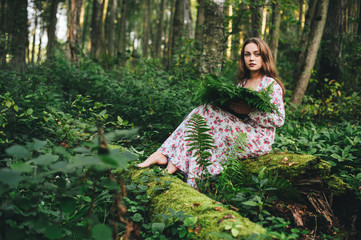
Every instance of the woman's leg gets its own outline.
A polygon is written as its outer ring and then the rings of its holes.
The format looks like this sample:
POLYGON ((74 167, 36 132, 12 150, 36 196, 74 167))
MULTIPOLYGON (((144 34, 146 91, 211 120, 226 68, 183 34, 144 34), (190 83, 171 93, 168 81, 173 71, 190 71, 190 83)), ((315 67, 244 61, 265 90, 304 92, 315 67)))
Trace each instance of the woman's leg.
POLYGON ((151 155, 142 163, 138 164, 138 167, 142 167, 141 168, 145 167, 149 167, 149 166, 154 164, 158 164, 162 165, 167 164, 167 157, 160 152, 158 150, 151 155))
POLYGON ((178 170, 178 168, 170 161, 169 161, 167 166, 165 170, 164 171, 165 173, 172 174, 178 170))

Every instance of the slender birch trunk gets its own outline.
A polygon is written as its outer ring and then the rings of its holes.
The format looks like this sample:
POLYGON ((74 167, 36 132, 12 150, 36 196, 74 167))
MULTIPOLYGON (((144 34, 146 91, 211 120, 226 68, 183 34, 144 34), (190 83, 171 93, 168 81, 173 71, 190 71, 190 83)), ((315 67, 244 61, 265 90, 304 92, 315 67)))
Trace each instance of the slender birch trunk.
POLYGON ((312 22, 310 34, 304 62, 303 62, 300 74, 297 78, 296 86, 292 95, 291 102, 295 104, 300 104, 305 93, 308 85, 311 74, 311 71, 314 66, 316 60, 317 54, 322 36, 326 20, 328 7, 329 3, 329 0, 318 0, 315 18, 313 22, 312 22))

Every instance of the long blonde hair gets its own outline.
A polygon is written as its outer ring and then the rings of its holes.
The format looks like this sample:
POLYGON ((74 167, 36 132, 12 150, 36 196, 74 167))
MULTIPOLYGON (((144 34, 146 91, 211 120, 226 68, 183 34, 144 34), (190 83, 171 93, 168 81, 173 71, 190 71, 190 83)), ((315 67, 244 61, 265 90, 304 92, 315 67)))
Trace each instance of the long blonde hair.
POLYGON ((244 43, 241 51, 241 55, 239 63, 239 71, 238 78, 239 82, 243 82, 247 79, 250 78, 250 70, 246 67, 244 59, 244 50, 246 45, 250 43, 254 43, 258 46, 263 61, 263 65, 261 69, 261 73, 266 76, 271 77, 280 85, 283 91, 283 97, 285 94, 285 88, 282 82, 278 77, 278 76, 271 51, 268 45, 264 40, 257 38, 250 38, 244 43))

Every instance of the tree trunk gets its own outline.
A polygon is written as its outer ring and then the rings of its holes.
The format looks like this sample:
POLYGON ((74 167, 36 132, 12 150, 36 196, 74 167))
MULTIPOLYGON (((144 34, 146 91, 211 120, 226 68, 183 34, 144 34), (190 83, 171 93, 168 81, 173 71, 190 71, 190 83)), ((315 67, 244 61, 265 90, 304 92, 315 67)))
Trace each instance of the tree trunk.
POLYGON ((37 59, 37 63, 40 63, 41 59, 42 49, 42 40, 44 33, 44 29, 43 22, 40 27, 39 40, 38 54, 37 59))
POLYGON ((13 17, 13 25, 11 33, 10 53, 12 54, 11 63, 13 66, 17 66, 21 67, 26 64, 26 56, 29 43, 28 38, 28 20, 27 16, 28 10, 27 12, 28 0, 18 0, 15 4, 15 9, 13 17))
POLYGON ((2 65, 6 64, 6 55, 7 51, 6 46, 6 42, 8 41, 6 37, 7 29, 7 14, 8 8, 7 1, 5 0, 1 0, 0 3, 0 39, 2 39, 2 41, 0 41, 0 65, 2 65))
POLYGON ((94 0, 93 3, 92 17, 91 26, 91 57, 94 59, 98 59, 100 55, 101 47, 101 34, 102 12, 103 0, 94 0))
POLYGON ((82 0, 71 0, 70 22, 70 23, 68 35, 68 40, 70 55, 70 60, 74 62, 75 62, 79 59, 78 58, 77 54, 79 50, 79 43, 81 36, 80 37, 81 32, 80 21, 80 15, 82 3, 82 0))
POLYGON ((160 59, 161 53, 162 40, 162 36, 164 25, 164 18, 165 0, 161 0, 160 8, 157 23, 157 29, 155 45, 155 56, 160 59))
POLYGON ((205 6, 204 8, 205 0, 198 0, 197 15, 196 23, 195 34, 195 40, 200 43, 203 37, 203 26, 205 18, 204 16, 205 6))
POLYGON ((142 48, 142 53, 144 58, 148 58, 149 54, 148 55, 149 42, 150 38, 151 18, 151 5, 150 0, 145 0, 147 1, 143 1, 143 29, 142 48))
POLYGON ((251 33, 252 37, 262 38, 261 37, 261 33, 263 8, 262 4, 260 0, 253 0, 250 5, 251 15, 251 27, 252 31, 251 33))
POLYGON ((114 47, 115 41, 114 37, 115 27, 116 16, 117 6, 117 0, 112 0, 111 5, 111 9, 109 19, 108 38, 108 54, 110 57, 114 57, 115 55, 115 50, 114 52, 115 46, 114 47))
POLYGON ((126 33, 126 20, 127 4, 127 0, 122 0, 121 9, 121 15, 119 20, 118 31, 118 53, 120 54, 121 64, 122 66, 125 61, 126 57, 126 40, 127 42, 126 33))
POLYGON ((231 55, 231 59, 235 61, 238 61, 240 57, 241 41, 243 41, 244 35, 242 29, 242 19, 244 18, 243 14, 247 11, 246 7, 244 3, 240 3, 239 5, 234 8, 237 12, 237 14, 233 13, 232 26, 232 42, 231 55))
POLYGON ((304 18, 305 12, 304 14, 305 10, 304 12, 304 1, 306 0, 299 0, 299 14, 297 30, 297 35, 298 37, 302 36, 302 32, 304 25, 304 18))
POLYGON ((278 46, 280 32, 281 14, 280 4, 279 1, 273 1, 272 6, 272 21, 271 34, 270 32, 271 37, 270 48, 274 58, 274 62, 277 62, 277 58, 278 46))
POLYGON ((341 64, 343 35, 344 24, 344 12, 346 4, 346 0, 330 0, 325 27, 322 39, 319 75, 321 77, 321 81, 326 78, 330 80, 334 79, 339 80, 341 64))
POLYGON ((294 77, 297 78, 300 73, 303 62, 304 62, 305 54, 308 43, 310 32, 311 24, 313 21, 315 14, 318 0, 311 0, 310 3, 309 8, 307 12, 305 22, 305 26, 304 26, 300 42, 300 47, 301 51, 297 62, 297 66, 295 70, 294 77))
POLYGON ((102 6, 102 15, 101 20, 102 18, 101 25, 101 35, 102 51, 107 51, 107 41, 109 39, 105 36, 106 32, 105 30, 106 24, 107 14, 108 10, 109 0, 101 0, 103 1, 102 6))
POLYGON ((203 37, 203 46, 201 58, 200 63, 200 73, 203 74, 211 73, 218 74, 222 68, 222 64, 224 48, 224 27, 223 23, 224 19, 224 5, 225 1, 217 0, 213 0, 205 3, 205 17, 203 37))
POLYGON ((35 61, 35 56, 36 40, 36 30, 38 26, 38 24, 37 9, 35 5, 34 6, 34 28, 32 32, 32 44, 31 59, 31 63, 34 63, 35 61))
POLYGON ((304 62, 303 61, 301 71, 297 79, 296 86, 292 95, 291 102, 295 104, 300 104, 305 93, 309 80, 311 74, 311 70, 314 66, 317 55, 318 50, 322 36, 326 20, 328 7, 329 3, 329 0, 318 0, 316 14, 312 23, 311 29, 304 62))
POLYGON ((81 49, 83 50, 85 46, 86 41, 86 37, 89 36, 89 29, 88 29, 90 10, 90 2, 86 1, 83 1, 82 10, 83 14, 84 13, 82 26, 81 41, 81 49))
POLYGON ((189 38, 194 39, 194 33, 195 35, 193 28, 193 22, 191 12, 191 5, 190 0, 185 0, 184 5, 184 19, 186 30, 186 36, 189 38))
POLYGON ((56 38, 55 40, 56 35, 55 35, 57 19, 56 16, 58 4, 58 0, 52 0, 51 2, 49 16, 49 24, 47 28, 48 41, 47 46, 47 58, 51 58, 52 54, 53 54, 53 50, 55 43, 56 38))
POLYGON ((174 58, 174 56, 178 54, 178 45, 179 41, 183 35, 184 23, 184 1, 186 0, 176 0, 175 4, 175 8, 173 21, 172 26, 171 44, 171 48, 170 50, 171 54, 170 61, 170 66, 172 66, 172 58, 174 58))

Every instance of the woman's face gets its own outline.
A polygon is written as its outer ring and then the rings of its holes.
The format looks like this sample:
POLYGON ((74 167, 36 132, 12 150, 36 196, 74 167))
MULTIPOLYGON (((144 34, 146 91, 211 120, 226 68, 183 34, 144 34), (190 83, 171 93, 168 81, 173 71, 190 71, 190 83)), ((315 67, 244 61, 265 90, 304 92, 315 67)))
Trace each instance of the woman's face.
POLYGON ((260 51, 256 43, 250 43, 246 45, 244 49, 244 61, 247 68, 252 72, 257 72, 261 70, 263 65, 263 62, 260 51))

